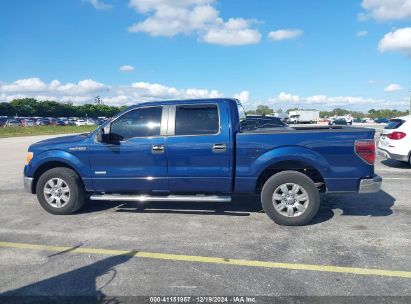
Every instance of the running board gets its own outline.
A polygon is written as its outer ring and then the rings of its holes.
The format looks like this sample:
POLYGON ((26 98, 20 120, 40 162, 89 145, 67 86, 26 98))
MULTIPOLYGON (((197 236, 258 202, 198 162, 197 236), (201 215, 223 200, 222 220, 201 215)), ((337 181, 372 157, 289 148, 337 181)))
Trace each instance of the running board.
POLYGON ((102 194, 100 195, 91 195, 90 200, 115 201, 122 201, 126 202, 130 201, 145 202, 156 202, 160 201, 177 202, 231 202, 231 196, 206 195, 175 195, 161 196, 139 195, 128 195, 106 194, 102 194))

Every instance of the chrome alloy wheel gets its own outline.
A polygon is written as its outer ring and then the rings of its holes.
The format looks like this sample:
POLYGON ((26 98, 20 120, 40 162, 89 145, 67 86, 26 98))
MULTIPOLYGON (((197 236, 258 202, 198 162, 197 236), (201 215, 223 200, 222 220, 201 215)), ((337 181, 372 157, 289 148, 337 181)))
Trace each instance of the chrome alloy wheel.
POLYGON ((69 202, 70 198, 70 189, 67 183, 63 179, 59 178, 52 178, 46 182, 43 189, 43 193, 46 200, 48 204, 55 208, 61 208, 65 206, 69 202))
POLYGON ((309 203, 309 197, 306 190, 298 184, 292 183, 286 183, 277 187, 272 195, 272 199, 273 205, 276 211, 283 215, 287 217, 296 217, 302 215, 305 211, 309 203))

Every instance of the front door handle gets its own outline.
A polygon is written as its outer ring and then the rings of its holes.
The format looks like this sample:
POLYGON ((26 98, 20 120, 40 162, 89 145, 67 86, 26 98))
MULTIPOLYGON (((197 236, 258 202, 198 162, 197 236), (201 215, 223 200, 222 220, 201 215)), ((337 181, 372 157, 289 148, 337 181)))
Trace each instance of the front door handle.
POLYGON ((225 153, 226 151, 226 144, 213 144, 212 149, 213 153, 225 153))
POLYGON ((156 153, 156 154, 160 153, 164 153, 165 149, 164 145, 160 144, 161 145, 152 145, 152 153, 156 153))

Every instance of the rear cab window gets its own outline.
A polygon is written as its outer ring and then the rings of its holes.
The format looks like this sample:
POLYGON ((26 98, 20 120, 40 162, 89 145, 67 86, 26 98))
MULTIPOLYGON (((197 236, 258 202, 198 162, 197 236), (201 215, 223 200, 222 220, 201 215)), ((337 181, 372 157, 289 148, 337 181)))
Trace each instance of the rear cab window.
POLYGON ((218 107, 216 104, 204 104, 200 105, 176 105, 175 128, 175 135, 179 136, 190 135, 213 135, 219 133, 220 125, 220 121, 218 107))

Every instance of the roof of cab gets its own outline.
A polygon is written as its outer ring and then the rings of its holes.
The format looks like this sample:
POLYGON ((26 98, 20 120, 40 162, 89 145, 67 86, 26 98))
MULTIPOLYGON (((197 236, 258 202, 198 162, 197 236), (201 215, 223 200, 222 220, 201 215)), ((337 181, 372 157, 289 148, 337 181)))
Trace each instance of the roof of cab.
POLYGON ((136 104, 129 107, 129 109, 132 108, 146 107, 147 106, 165 105, 182 104, 182 103, 187 104, 192 104, 208 102, 225 101, 233 102, 237 103, 237 99, 231 98, 205 98, 201 99, 185 99, 175 100, 155 101, 145 102, 136 104))

